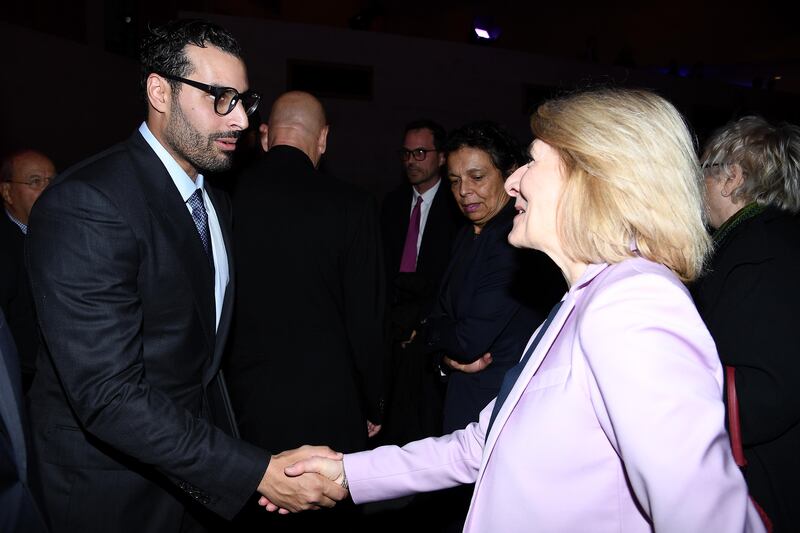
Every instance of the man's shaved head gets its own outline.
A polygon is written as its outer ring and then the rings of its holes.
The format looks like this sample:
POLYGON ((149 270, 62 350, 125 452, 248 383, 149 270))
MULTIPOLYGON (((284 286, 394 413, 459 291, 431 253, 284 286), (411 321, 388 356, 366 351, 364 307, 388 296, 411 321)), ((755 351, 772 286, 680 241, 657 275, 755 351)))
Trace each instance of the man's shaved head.
POLYGON ((324 109, 320 101, 311 94, 300 91, 292 91, 283 94, 274 102, 270 113, 267 125, 267 148, 278 145, 289 145, 300 149, 308 155, 316 165, 325 149, 328 127, 324 109))

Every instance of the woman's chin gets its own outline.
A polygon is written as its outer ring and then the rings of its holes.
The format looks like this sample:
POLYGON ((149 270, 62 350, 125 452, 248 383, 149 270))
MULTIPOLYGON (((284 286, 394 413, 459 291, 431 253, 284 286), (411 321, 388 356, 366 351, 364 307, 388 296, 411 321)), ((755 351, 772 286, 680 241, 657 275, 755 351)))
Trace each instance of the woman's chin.
POLYGON ((517 248, 525 248, 529 247, 523 241, 515 232, 513 229, 509 234, 508 239, 509 244, 517 248))

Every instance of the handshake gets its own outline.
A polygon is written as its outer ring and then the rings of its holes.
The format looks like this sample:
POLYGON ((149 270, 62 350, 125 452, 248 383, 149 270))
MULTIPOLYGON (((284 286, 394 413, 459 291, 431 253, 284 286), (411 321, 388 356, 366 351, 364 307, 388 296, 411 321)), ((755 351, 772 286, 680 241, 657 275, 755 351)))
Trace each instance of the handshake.
POLYGON ((277 511, 281 514, 285 514, 324 507, 332 507, 347 496, 348 492, 343 463, 343 454, 336 452, 325 446, 303 446, 296 449, 283 452, 272 457, 257 490, 261 495, 258 504, 272 512, 277 511))

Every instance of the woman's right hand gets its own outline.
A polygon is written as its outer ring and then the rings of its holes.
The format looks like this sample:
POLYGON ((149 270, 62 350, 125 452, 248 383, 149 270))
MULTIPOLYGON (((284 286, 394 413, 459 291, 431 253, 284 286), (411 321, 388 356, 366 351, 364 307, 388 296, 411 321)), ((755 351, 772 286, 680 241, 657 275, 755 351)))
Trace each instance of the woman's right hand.
POLYGON ((492 358, 491 353, 487 352, 482 357, 471 363, 465 364, 460 363, 446 356, 443 357, 443 363, 453 370, 469 373, 476 373, 482 371, 492 363, 492 358))
POLYGON ((417 333, 416 330, 413 330, 410 336, 406 341, 402 341, 400 344, 401 348, 405 349, 415 338, 417 333))

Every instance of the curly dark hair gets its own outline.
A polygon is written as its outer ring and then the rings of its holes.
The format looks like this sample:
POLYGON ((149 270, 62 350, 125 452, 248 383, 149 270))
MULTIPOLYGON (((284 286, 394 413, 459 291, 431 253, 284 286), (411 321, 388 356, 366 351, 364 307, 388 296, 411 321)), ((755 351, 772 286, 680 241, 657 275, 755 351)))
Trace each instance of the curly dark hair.
POLYGON ((447 155, 464 147, 479 149, 485 151, 491 158, 493 164, 502 173, 504 180, 517 168, 528 163, 530 158, 526 150, 505 128, 494 122, 488 121, 478 121, 462 126, 451 132, 444 144, 443 150, 447 155))
MULTIPOLYGON (((191 45, 202 47, 212 45, 236 57, 241 57, 241 50, 237 41, 227 30, 216 24, 202 20, 192 19, 180 19, 155 27, 149 27, 140 44, 140 58, 141 70, 140 87, 143 95, 145 94, 147 78, 152 73, 161 73, 185 78, 193 71, 193 66, 187 57, 185 47, 191 45)), ((170 80, 169 82, 173 89, 173 94, 177 94, 181 88, 179 82, 170 80)))

